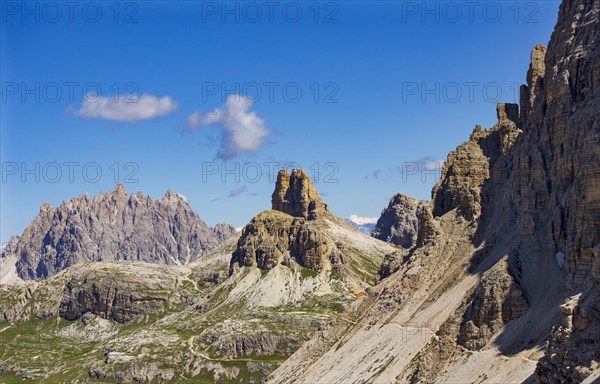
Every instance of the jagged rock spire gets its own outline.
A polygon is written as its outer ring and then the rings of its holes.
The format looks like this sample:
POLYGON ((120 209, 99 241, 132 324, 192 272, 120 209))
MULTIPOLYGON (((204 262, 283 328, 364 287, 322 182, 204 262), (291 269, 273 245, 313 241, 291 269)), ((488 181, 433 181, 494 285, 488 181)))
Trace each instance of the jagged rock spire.
POLYGON ((294 169, 290 175, 285 169, 279 171, 275 189, 272 196, 272 209, 284 212, 296 217, 302 217, 309 220, 313 220, 331 216, 327 206, 322 200, 313 183, 305 170, 294 169))

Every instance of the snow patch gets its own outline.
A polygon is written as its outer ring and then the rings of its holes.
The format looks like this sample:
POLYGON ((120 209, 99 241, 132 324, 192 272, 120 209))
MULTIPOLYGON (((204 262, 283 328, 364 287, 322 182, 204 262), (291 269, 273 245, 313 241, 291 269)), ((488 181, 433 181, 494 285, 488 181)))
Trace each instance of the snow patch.
POLYGON ((562 269, 564 265, 566 259, 566 255, 562 252, 557 252, 555 258, 556 256, 556 259, 558 266, 562 269))

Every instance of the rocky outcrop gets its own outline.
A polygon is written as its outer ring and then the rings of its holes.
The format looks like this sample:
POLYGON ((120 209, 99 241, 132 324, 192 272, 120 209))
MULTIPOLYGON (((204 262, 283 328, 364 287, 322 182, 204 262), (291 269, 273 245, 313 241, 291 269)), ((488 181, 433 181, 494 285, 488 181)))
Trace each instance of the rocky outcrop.
POLYGON ((282 332, 263 330, 259 332, 244 332, 243 334, 228 332, 221 329, 215 328, 203 335, 201 342, 205 340, 213 344, 217 355, 224 358, 241 358, 251 356, 287 356, 300 347, 301 343, 297 335, 282 332))
POLYGON ((277 211, 267 211, 258 215, 249 222, 244 228, 236 249, 232 256, 231 262, 232 268, 230 271, 232 274, 235 268, 246 266, 256 266, 261 269, 266 270, 274 268, 278 264, 283 263, 287 264, 291 263, 291 257, 290 252, 296 242, 296 236, 300 227, 305 223, 305 219, 295 218, 277 211))
POLYGON ((485 274, 481 281, 470 296, 467 307, 464 313, 457 340, 459 344, 470 350, 478 350, 484 347, 495 333, 511 320, 524 314, 528 307, 526 300, 521 289, 507 270, 508 266, 506 262, 500 262, 485 274))
POLYGON ((63 299, 61 303, 59 312, 60 316, 68 320, 75 320, 80 318, 86 313, 92 313, 101 317, 122 323, 127 322, 143 314, 158 313, 164 311, 166 299, 162 297, 145 294, 134 289, 112 278, 105 278, 95 281, 84 277, 83 279, 75 278, 67 282, 63 299))
POLYGON ((153 200, 140 192, 128 196, 123 186, 119 184, 113 192, 103 193, 93 199, 87 193, 64 202, 58 207, 53 208, 46 204, 41 207, 40 212, 30 226, 26 228, 16 245, 10 249, 17 257, 16 267, 19 276, 25 279, 45 278, 82 261, 102 261, 125 260, 167 264, 184 264, 198 259, 205 251, 214 247, 236 232, 230 225, 218 225, 213 229, 209 228, 191 208, 185 199, 169 190, 161 200, 153 200))
POLYGON ((498 123, 489 130, 484 130, 478 124, 471 134, 469 141, 457 147, 455 151, 450 152, 442 170, 441 180, 435 185, 432 191, 434 216, 438 217, 454 209, 469 220, 477 220, 482 213, 483 200, 482 191, 485 183, 490 179, 492 170, 500 157, 507 153, 521 132, 517 125, 519 121, 518 105, 512 104, 498 103, 497 108, 498 123))
POLYGON ((323 233, 323 218, 334 219, 305 171, 294 169, 291 175, 285 170, 279 171, 275 189, 272 195, 272 210, 263 212, 257 216, 244 228, 236 250, 232 256, 230 273, 234 273, 237 268, 245 266, 256 266, 261 269, 268 270, 280 264, 291 266, 296 263, 302 267, 321 271, 336 246, 323 233))
POLYGON ((238 242, 237 248, 232 256, 230 274, 242 266, 250 267, 255 266, 264 270, 269 270, 280 264, 292 267, 296 265, 306 268, 317 270, 321 270, 328 261, 335 256, 336 244, 324 235, 324 228, 323 223, 290 216, 281 212, 272 210, 263 212, 254 218, 246 225, 238 242))
POLYGON ((96 315, 104 319, 125 323, 141 315, 162 312, 171 305, 178 305, 187 299, 176 292, 180 283, 178 275, 165 266, 156 264, 115 262, 109 263, 95 262, 93 263, 80 263, 48 279, 37 281, 27 281, 20 285, 10 285, 0 286, 0 322, 4 321, 9 323, 22 322, 35 319, 41 320, 58 315, 68 320, 82 319, 86 313, 96 315))
POLYGON ((416 242, 417 247, 421 247, 427 244, 433 243, 438 236, 442 234, 442 231, 439 224, 433 216, 432 210, 430 205, 424 204, 419 207, 417 212, 417 216, 419 219, 418 230, 416 242))
POLYGON ((15 254, 17 245, 18 245, 20 238, 19 236, 11 236, 8 243, 6 243, 3 247, 1 251, 0 258, 4 258, 8 256, 9 255, 15 254))
MULTIPOLYGON (((536 116, 540 116, 543 112, 540 108, 543 104, 536 101, 537 95, 542 95, 543 87, 543 79, 546 71, 545 60, 545 56, 548 48, 538 43, 533 49, 531 55, 531 60, 529 69, 527 73, 526 80, 527 84, 522 85, 520 91, 520 98, 521 114, 524 123, 534 120, 536 116)), ((541 124, 541 121, 535 121, 536 124, 541 124)))
POLYGON ((396 194, 391 199, 387 208, 383 210, 371 235, 373 237, 405 248, 409 248, 415 244, 418 232, 419 218, 417 214, 421 206, 427 203, 402 194, 396 194))
POLYGON ((158 362, 150 363, 138 363, 132 362, 132 356, 122 355, 117 352, 108 352, 106 358, 106 366, 117 365, 125 366, 124 371, 120 371, 115 374, 110 373, 105 366, 97 363, 92 363, 88 368, 88 374, 90 378, 97 379, 109 379, 117 383, 129 383, 168 382, 173 380, 175 375, 174 369, 170 368, 163 368, 158 362))
POLYGON ((432 192, 433 198, 433 215, 441 216, 451 210, 456 209, 471 221, 480 215, 481 199, 480 192, 484 181, 489 178, 489 159, 485 154, 479 142, 486 139, 489 135, 489 131, 483 131, 479 125, 474 130, 469 141, 457 147, 455 151, 449 153, 448 157, 442 168, 442 179, 437 183, 432 192))
POLYGON ((540 360, 536 372, 542 383, 551 383, 564 382, 566 378, 572 378, 572 382, 581 382, 594 371, 600 369, 600 357, 598 345, 600 338, 600 301, 597 295, 584 295, 579 294, 572 297, 559 308, 562 315, 562 323, 554 328, 544 356, 540 360))
POLYGON ((290 175, 286 170, 280 170, 277 178, 275 190, 272 195, 272 209, 284 212, 295 217, 301 217, 309 220, 313 220, 332 216, 326 204, 322 200, 314 185, 304 170, 294 169, 290 175))
POLYGON ((260 213, 245 226, 231 259, 229 272, 232 276, 243 267, 256 267, 264 271, 269 271, 281 265, 295 271, 306 269, 317 271, 322 275, 330 271, 336 278, 344 280, 346 284, 362 288, 365 284, 373 283, 384 254, 392 252, 394 248, 389 245, 358 232, 343 220, 334 216, 328 211, 327 206, 320 198, 312 182, 304 171, 294 170, 290 176, 286 171, 280 171, 273 195, 273 209, 260 213))

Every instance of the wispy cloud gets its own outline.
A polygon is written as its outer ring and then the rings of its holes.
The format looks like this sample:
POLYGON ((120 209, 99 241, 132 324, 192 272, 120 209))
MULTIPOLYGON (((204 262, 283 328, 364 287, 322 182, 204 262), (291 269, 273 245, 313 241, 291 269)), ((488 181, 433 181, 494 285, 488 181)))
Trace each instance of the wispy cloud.
POLYGON ((71 107, 66 111, 78 117, 93 119, 101 119, 125 122, 132 122, 150 119, 166 115, 175 111, 178 109, 178 103, 171 96, 166 96, 159 98, 151 94, 134 95, 96 96, 88 94, 84 98, 83 103, 79 109, 71 107))
POLYGON ((441 171, 442 167, 446 160, 441 159, 431 156, 423 157, 417 159, 403 162, 401 166, 394 167, 395 172, 401 175, 407 173, 414 174, 415 171, 424 172, 441 171))
POLYGON ((236 197, 246 192, 247 188, 246 186, 241 186, 231 190, 227 196, 228 198, 236 197))
POLYGON ((381 172, 381 170, 379 169, 372 172, 366 176, 365 175, 364 180, 373 179, 378 180, 380 176, 381 172))
POLYGON ((385 178, 387 179, 400 176, 411 175, 419 173, 425 173, 429 174, 437 172, 440 172, 446 160, 431 156, 427 156, 412 160, 404 161, 401 165, 390 167, 384 172, 380 169, 375 170, 364 176, 363 180, 377 180, 381 178, 385 178))
POLYGON ((195 112, 187 117, 187 127, 191 130, 202 126, 215 125, 221 129, 221 142, 217 153, 217 157, 224 160, 238 157, 245 152, 249 152, 256 151, 265 144, 265 139, 272 132, 267 127, 264 120, 255 113, 249 110, 253 106, 251 101, 239 95, 230 95, 223 106, 203 115, 199 112, 195 112))
POLYGON ((359 225, 372 224, 376 224, 378 219, 379 218, 373 217, 361 217, 354 214, 348 216, 348 219, 353 222, 359 225))

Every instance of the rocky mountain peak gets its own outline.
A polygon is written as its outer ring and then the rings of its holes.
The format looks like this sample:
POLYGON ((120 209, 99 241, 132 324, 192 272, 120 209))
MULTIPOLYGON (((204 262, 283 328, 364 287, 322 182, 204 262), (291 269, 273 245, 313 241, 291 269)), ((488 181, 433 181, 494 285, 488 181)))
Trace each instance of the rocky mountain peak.
POLYGON ((309 220, 331 216, 327 206, 322 200, 312 181, 304 170, 294 169, 290 175, 286 170, 280 170, 278 174, 276 185, 272 197, 272 209, 287 213, 295 217, 302 217, 309 220))
POLYGON ((409 248, 415 244, 417 237, 419 225, 419 221, 418 212, 420 207, 428 202, 417 200, 404 194, 398 193, 391 198, 388 207, 382 211, 381 215, 371 234, 372 237, 406 248, 409 248))
POLYGON ((187 201, 183 196, 176 193, 169 189, 164 195, 160 201, 160 202, 169 206, 177 207, 179 204, 183 204, 188 205, 187 201))
POLYGON ((123 184, 119 183, 116 187, 114 193, 119 196, 127 196, 127 193, 123 184))
POLYGON ((102 261, 127 260, 166 264, 184 264, 197 260, 206 252, 234 234, 235 230, 232 226, 221 224, 214 228, 209 228, 192 209, 182 196, 169 190, 161 200, 154 200, 140 192, 128 195, 123 185, 119 183, 114 190, 97 195, 93 200, 86 194, 65 201, 58 207, 43 204, 37 217, 24 231, 18 242, 7 250, 17 258, 16 267, 18 275, 24 279, 32 279, 51 276, 66 268, 83 261, 102 261))
MULTIPOLYGON (((528 117, 531 118, 531 111, 534 111, 536 103, 535 101, 537 96, 542 93, 543 85, 543 81, 546 70, 545 60, 547 49, 544 45, 538 44, 533 49, 531 53, 531 61, 526 79, 527 84, 521 86, 520 99, 521 115, 523 119, 528 117)), ((537 102, 539 108, 541 103, 537 102)), ((539 110, 538 114, 542 112, 539 110)))
POLYGON ((546 69, 545 64, 545 58, 547 50, 546 46, 539 44, 532 49, 531 56, 531 60, 530 67, 527 73, 527 82, 529 86, 533 86, 538 78, 543 78, 546 69))
POLYGON ((272 197, 272 210, 262 212, 253 218, 244 228, 230 262, 230 275, 234 275, 243 267, 256 267, 262 270, 271 270, 276 268, 288 270, 310 269, 314 271, 332 271, 347 283, 352 282, 356 288, 364 289, 364 280, 367 275, 374 277, 376 269, 372 266, 379 264, 381 252, 391 252, 395 248, 373 239, 357 231, 343 220, 331 214, 305 171, 294 169, 290 175, 285 169, 279 172, 274 193, 272 197), (364 263, 370 264, 370 272, 366 271, 362 277, 356 274, 356 270, 351 268, 364 263))

